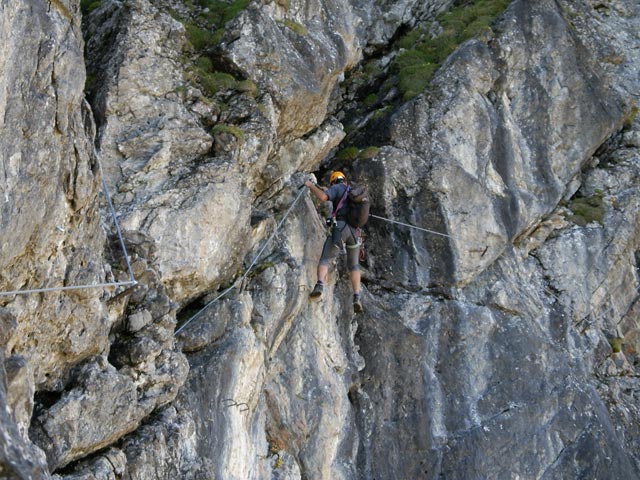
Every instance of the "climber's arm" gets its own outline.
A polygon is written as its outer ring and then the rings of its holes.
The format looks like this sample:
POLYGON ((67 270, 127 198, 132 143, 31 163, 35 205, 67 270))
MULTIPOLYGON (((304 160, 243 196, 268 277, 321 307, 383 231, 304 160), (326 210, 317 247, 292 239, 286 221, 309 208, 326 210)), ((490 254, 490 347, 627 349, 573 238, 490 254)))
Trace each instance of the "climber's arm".
POLYGON ((320 200, 324 202, 329 200, 329 198, 325 191, 323 190, 318 186, 310 180, 306 180, 304 183, 316 197, 320 200))

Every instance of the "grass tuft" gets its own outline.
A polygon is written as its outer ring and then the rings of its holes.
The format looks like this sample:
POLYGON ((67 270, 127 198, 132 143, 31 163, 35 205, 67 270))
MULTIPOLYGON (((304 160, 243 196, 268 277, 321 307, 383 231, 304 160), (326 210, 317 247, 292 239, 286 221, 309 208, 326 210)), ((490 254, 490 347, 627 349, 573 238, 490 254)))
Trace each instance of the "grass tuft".
POLYGON ((236 89, 238 85, 238 80, 230 74, 214 71, 215 72, 204 73, 199 77, 200 83, 204 91, 207 95, 212 96, 222 91, 236 89))
POLYGON ((230 134, 234 136, 241 144, 244 140, 244 132, 238 127, 233 125, 225 124, 218 124, 213 127, 211 133, 215 136, 221 134, 230 134))
POLYGON ((278 23, 286 27, 295 33, 300 36, 304 36, 308 35, 308 32, 304 25, 289 19, 284 20, 277 20, 277 24, 278 23))
POLYGON ((359 152, 358 157, 360 159, 370 160, 377 156, 380 150, 380 148, 373 146, 368 146, 363 149, 359 152))
POLYGON ((603 195, 602 191, 598 190, 592 196, 586 197, 575 197, 569 201, 567 206, 572 213, 567 219, 580 226, 586 226, 587 224, 596 222, 602 225, 605 212, 605 208, 603 200, 603 195))
POLYGON ((82 15, 86 15, 90 13, 101 6, 101 0, 81 0, 80 4, 82 15))
POLYGON ((638 106, 636 105, 634 101, 631 101, 629 106, 623 118, 623 126, 626 128, 630 128, 634 121, 637 117, 640 110, 638 106))
MULTIPOLYGON (((250 0, 186 0, 185 5, 190 9, 190 13, 185 18, 180 16, 176 11, 170 11, 171 15, 184 25, 187 38, 192 47, 187 54, 194 57, 193 65, 190 69, 190 75, 193 81, 199 85, 205 95, 213 96, 222 91, 236 89, 249 95, 255 95, 256 89, 255 85, 250 81, 237 79, 229 74, 217 71, 213 62, 209 56, 219 43, 224 33, 225 24, 246 8, 250 0)), ((184 62, 191 62, 188 58, 184 62)))
POLYGON ((336 159, 343 161, 352 161, 358 158, 359 150, 356 146, 350 146, 352 147, 347 147, 339 151, 336 155, 336 159))

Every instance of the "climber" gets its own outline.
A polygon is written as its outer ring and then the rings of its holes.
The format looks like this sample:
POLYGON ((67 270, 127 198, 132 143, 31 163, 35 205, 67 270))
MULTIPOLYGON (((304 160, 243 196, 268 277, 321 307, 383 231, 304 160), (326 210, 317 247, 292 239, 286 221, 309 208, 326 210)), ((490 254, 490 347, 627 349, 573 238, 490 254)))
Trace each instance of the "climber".
POLYGON ((321 188, 310 180, 306 180, 304 183, 318 199, 324 202, 331 201, 333 205, 333 212, 331 218, 327 220, 332 227, 331 235, 326 238, 317 269, 317 283, 309 296, 312 300, 320 298, 323 292, 325 279, 329 269, 330 262, 335 259, 343 247, 343 241, 346 245, 347 255, 347 261, 353 294, 353 308, 355 313, 361 313, 363 309, 360 297, 360 286, 361 278, 359 262, 360 238, 359 229, 351 226, 345 221, 348 209, 347 195, 348 187, 345 176, 342 172, 333 171, 329 179, 330 188, 321 188))

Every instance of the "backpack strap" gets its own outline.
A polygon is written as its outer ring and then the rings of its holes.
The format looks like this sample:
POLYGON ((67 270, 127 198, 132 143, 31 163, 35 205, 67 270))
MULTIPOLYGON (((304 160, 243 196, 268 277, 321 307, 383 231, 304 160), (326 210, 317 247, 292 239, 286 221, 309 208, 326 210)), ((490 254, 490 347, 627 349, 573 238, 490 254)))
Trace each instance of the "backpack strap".
POLYGON ((348 186, 347 186, 343 194, 333 212, 331 217, 335 219, 336 215, 338 211, 342 206, 347 197, 348 194, 352 187, 348 186))

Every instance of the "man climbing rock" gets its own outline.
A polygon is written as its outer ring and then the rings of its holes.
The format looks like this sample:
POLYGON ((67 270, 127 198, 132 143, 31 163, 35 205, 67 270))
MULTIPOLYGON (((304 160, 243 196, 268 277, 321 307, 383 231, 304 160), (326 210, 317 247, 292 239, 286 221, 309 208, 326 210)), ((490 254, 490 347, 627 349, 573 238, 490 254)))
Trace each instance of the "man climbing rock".
POLYGON ((330 187, 325 189, 308 180, 304 183, 318 199, 324 202, 331 201, 333 206, 333 212, 329 220, 332 226, 331 235, 326 238, 317 269, 317 282, 310 295, 310 299, 319 299, 323 293, 324 285, 331 261, 336 258, 343 247, 343 241, 346 245, 347 262, 353 293, 353 307, 355 313, 361 313, 363 309, 360 298, 360 285, 361 279, 359 261, 360 240, 359 229, 350 226, 346 221, 348 206, 347 198, 348 186, 345 175, 341 172, 335 170, 330 177, 330 187))

